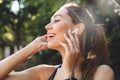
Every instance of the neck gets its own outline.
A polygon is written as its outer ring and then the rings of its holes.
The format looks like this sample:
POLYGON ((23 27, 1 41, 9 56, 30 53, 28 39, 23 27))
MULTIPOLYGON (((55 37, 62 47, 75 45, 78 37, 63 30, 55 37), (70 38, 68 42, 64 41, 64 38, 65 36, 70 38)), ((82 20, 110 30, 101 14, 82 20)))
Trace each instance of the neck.
POLYGON ((62 62, 63 62, 65 55, 65 49, 61 48, 60 47, 58 51, 60 52, 62 58, 62 62))
MULTIPOLYGON (((74 73, 73 71, 73 76, 78 79, 82 78, 81 77, 81 69, 80 65, 85 59, 81 56, 83 55, 79 55, 77 58, 75 66, 74 67, 74 71, 73 69, 74 73)), ((66 54, 64 49, 58 51, 61 53, 62 58, 62 62, 63 62, 65 55, 66 54)))
MULTIPOLYGON (((75 66, 75 68, 78 67, 80 68, 80 64, 85 60, 81 54, 81 52, 77 58, 75 66)), ((59 51, 62 57, 62 62, 63 62, 66 52, 64 48, 63 47, 59 47, 58 51, 59 51)))
MULTIPOLYGON (((81 54, 76 58, 78 58, 75 66, 81 67, 80 66, 80 64, 85 60, 82 56, 81 54)), ((57 51, 59 51, 62 57, 62 63, 63 61, 66 53, 65 49, 60 49, 57 51)))

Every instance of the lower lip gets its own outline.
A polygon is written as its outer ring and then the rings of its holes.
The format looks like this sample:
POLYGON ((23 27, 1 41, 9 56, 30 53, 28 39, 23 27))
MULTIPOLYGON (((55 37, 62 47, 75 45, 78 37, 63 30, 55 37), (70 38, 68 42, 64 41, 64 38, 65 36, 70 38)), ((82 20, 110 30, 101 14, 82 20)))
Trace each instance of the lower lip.
POLYGON ((48 37, 47 40, 48 41, 52 40, 54 37, 48 37))

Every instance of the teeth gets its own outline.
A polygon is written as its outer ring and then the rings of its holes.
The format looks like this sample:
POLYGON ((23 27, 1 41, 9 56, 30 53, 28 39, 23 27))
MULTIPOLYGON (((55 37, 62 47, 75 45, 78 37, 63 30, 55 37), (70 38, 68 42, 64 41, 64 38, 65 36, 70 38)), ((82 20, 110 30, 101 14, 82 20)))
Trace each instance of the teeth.
POLYGON ((54 37, 56 35, 54 34, 48 34, 47 37, 54 37))

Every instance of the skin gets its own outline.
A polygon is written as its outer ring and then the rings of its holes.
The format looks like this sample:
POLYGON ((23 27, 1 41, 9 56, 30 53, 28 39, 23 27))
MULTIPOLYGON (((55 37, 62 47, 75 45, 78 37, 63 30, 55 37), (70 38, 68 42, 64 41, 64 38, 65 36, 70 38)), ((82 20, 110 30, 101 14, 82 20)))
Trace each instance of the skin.
MULTIPOLYGON (((83 32, 84 28, 84 24, 79 23, 81 24, 76 25, 73 24, 71 19, 69 15, 68 16, 67 11, 65 8, 61 8, 52 16, 51 21, 48 25, 45 26, 46 31, 47 29, 47 34, 41 37, 39 37, 37 38, 25 47, 19 51, 15 53, 9 57, 0 61, 0 80, 48 80, 51 75, 57 66, 49 65, 40 65, 27 69, 23 71, 19 72, 10 73, 16 66, 25 60, 30 56, 35 54, 36 52, 50 48, 50 49, 54 49, 58 50, 61 54, 63 63, 61 66, 61 68, 59 68, 57 72, 54 80, 63 80, 74 76, 76 78, 79 80, 81 79, 81 74, 79 65, 83 60, 84 62, 84 58, 81 56, 79 48, 81 46, 77 45, 80 43, 78 39, 78 35, 83 32), (50 37, 48 36, 52 35, 55 37, 50 37), (74 25, 75 26, 77 27, 75 29, 74 25), (2 67, 3 65, 4 63, 4 67, 2 67), (79 29, 79 33, 78 31, 79 29)), ((94 80, 114 80, 114 74, 112 70, 109 66, 106 65, 102 65, 98 67, 94 75, 94 80)))

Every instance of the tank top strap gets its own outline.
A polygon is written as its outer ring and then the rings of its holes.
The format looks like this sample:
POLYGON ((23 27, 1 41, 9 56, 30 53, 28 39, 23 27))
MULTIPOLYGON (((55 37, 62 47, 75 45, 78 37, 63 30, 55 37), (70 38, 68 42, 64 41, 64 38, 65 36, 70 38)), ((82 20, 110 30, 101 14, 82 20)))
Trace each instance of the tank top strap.
POLYGON ((52 75, 50 76, 49 80, 54 80, 54 78, 59 67, 60 69, 61 65, 59 65, 54 71, 52 75))

